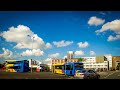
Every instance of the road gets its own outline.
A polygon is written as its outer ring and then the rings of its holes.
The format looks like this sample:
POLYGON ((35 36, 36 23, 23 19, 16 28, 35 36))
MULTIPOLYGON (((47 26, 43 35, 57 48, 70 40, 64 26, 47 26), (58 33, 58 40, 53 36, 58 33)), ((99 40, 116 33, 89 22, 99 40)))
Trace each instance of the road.
MULTIPOLYGON (((33 73, 29 72, 21 73, 17 72, 13 73, 2 71, 0 71, 0 79, 74 79, 74 77, 70 77, 62 75, 51 73, 53 72, 31 72, 33 73)), ((98 72, 100 75, 100 79, 120 79, 120 71, 110 71, 106 72, 98 72)))
POLYGON ((66 79, 70 78, 67 76, 56 74, 55 74, 51 72, 31 72, 33 73, 29 72, 20 73, 18 72, 11 72, 13 73, 10 72, 0 71, 0 79, 66 79))
POLYGON ((100 79, 120 79, 120 71, 109 71, 107 72, 101 72, 99 73, 101 77, 100 79))

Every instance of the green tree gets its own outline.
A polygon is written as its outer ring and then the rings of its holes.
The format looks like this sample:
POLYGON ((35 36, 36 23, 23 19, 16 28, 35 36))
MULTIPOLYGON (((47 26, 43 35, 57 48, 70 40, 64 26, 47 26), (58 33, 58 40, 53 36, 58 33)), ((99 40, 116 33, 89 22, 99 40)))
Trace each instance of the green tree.
POLYGON ((79 62, 83 62, 83 58, 79 58, 78 61, 79 62))

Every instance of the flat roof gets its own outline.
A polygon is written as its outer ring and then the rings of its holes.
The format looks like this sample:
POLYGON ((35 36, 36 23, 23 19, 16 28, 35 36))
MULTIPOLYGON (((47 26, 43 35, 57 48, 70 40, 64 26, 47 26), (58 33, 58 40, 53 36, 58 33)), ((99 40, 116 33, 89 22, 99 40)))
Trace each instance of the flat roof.
POLYGON ((21 61, 25 61, 23 60, 6 60, 5 61, 10 62, 21 61))

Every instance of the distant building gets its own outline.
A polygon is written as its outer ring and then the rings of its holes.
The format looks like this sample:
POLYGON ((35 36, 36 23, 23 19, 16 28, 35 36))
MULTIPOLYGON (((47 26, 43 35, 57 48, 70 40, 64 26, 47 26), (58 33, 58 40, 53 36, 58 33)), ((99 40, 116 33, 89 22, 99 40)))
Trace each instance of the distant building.
POLYGON ((113 56, 112 59, 112 66, 113 70, 116 70, 118 65, 119 65, 120 61, 120 56, 113 56))
MULTIPOLYGON (((119 65, 118 64, 120 65, 120 56, 113 56, 110 54, 105 54, 107 55, 92 57, 80 57, 84 59, 83 60, 82 62, 84 63, 84 68, 87 69, 93 69, 100 70, 105 71, 103 70, 108 70, 117 69, 115 68, 119 65)), ((81 58, 74 58, 74 52, 73 51, 69 51, 67 54, 67 62, 79 62, 79 59, 81 58)), ((51 65, 54 64, 64 64, 65 63, 65 59, 52 59, 51 61, 51 65)))
POLYGON ((112 55, 111 54, 108 54, 104 55, 107 59, 109 66, 109 70, 112 70, 112 55))
POLYGON ((29 59, 28 58, 29 63, 29 67, 32 68, 34 72, 35 71, 36 71, 37 68, 40 67, 41 62, 39 60, 35 60, 31 59, 33 60, 29 59), (31 67, 31 66, 32 66, 33 67, 31 67))
POLYGON ((67 54, 67 59, 73 59, 74 53, 73 51, 68 51, 67 54))
POLYGON ((96 63, 104 63, 102 62, 107 61, 107 58, 104 56, 96 56, 96 63))

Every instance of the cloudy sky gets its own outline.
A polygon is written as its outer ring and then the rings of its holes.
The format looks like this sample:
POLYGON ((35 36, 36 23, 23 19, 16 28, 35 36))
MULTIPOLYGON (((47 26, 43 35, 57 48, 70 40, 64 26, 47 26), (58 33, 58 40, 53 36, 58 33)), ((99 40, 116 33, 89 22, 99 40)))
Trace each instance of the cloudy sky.
POLYGON ((0 60, 13 59, 28 59, 32 58, 38 60, 44 60, 49 61, 50 58, 62 58, 66 57, 67 51, 74 51, 75 53, 75 57, 92 56, 108 54, 112 54, 112 55, 116 56, 120 55, 120 12, 114 11, 23 11, 0 11, 0 60))

